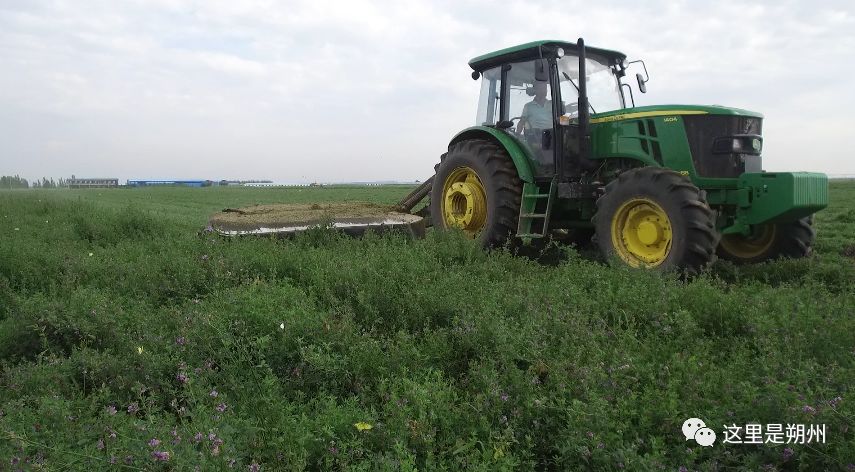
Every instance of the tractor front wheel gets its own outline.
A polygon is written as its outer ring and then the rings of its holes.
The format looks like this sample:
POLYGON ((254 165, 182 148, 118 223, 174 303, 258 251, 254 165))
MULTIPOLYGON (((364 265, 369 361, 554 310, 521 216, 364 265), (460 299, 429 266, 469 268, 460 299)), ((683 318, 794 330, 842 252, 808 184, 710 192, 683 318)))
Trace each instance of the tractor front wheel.
POLYGON ((510 156, 499 146, 486 140, 467 140, 453 144, 437 166, 431 194, 431 213, 434 227, 438 229, 458 229, 468 236, 478 240, 483 247, 496 247, 505 244, 516 232, 520 204, 522 184, 510 156))
POLYGON ((704 194, 685 176, 667 169, 652 167, 643 167, 624 172, 606 186, 605 193, 597 200, 597 211, 594 217, 597 241, 603 254, 610 260, 618 261, 633 267, 662 270, 679 269, 694 273, 712 261, 718 240, 718 234, 715 229, 713 212, 705 201, 704 194))
POLYGON ((751 235, 733 234, 723 235, 718 248, 718 253, 721 258, 737 263, 756 263, 781 257, 794 258, 800 258, 808 256, 811 252, 815 236, 815 231, 812 226, 812 216, 792 222, 772 224, 757 225, 753 227, 751 235))

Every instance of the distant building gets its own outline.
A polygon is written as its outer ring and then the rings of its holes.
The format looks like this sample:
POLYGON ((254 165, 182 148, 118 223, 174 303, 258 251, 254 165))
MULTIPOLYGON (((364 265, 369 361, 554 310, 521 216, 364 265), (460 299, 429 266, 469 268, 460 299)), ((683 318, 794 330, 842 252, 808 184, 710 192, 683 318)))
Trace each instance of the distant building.
POLYGON ((204 187, 212 185, 212 181, 208 180, 127 180, 127 186, 132 187, 157 186, 169 185, 174 186, 204 187))
POLYGON ((219 181, 218 185, 222 186, 233 185, 240 185, 263 186, 275 186, 274 182, 270 180, 228 180, 224 179, 219 181))
POLYGON ((119 185, 119 180, 116 178, 77 178, 73 176, 65 182, 69 188, 117 188, 119 185))

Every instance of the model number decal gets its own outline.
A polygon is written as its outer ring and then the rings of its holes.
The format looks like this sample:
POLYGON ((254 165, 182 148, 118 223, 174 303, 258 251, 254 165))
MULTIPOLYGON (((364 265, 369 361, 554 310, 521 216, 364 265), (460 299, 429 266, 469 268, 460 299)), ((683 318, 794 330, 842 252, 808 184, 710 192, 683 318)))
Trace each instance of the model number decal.
POLYGON ((670 116, 672 117, 666 117, 662 120, 667 123, 670 122, 677 122, 678 120, 679 119, 675 116, 670 116))

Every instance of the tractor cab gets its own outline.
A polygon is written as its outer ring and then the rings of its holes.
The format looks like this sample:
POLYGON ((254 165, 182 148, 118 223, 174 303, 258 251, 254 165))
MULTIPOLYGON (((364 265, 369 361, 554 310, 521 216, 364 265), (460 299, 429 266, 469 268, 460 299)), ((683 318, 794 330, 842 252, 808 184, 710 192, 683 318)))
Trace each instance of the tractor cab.
POLYGON ((624 55, 619 52, 586 47, 583 69, 586 80, 580 81, 580 60, 578 44, 559 41, 536 41, 474 58, 469 64, 474 70, 473 77, 481 79, 481 89, 475 125, 501 129, 515 137, 531 158, 532 169, 537 180, 550 180, 559 172, 569 177, 581 168, 579 108, 580 88, 587 86, 588 114, 623 109, 626 103, 620 81, 625 72, 624 55))

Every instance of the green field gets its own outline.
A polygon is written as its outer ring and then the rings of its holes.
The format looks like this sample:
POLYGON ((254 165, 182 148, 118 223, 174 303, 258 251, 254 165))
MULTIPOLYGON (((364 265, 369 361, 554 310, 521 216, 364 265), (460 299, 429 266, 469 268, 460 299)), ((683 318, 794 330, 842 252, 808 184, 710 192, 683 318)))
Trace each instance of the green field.
POLYGON ((254 239, 226 240, 200 232, 211 212, 255 203, 360 200, 394 204, 408 187, 242 188, 1 191, 0 202, 0 470, 195 470, 255 470, 499 470, 855 470, 855 182, 832 182, 831 206, 817 215, 818 238, 813 257, 744 267, 721 262, 694 279, 607 267, 590 254, 571 247, 551 248, 543 258, 484 252, 459 235, 432 233, 418 242, 391 235, 354 240, 318 229, 291 240, 254 239), (722 444, 725 425, 825 424, 824 444, 722 444), (688 417, 701 417, 719 436, 715 446, 705 448, 684 439, 680 426, 688 417))

